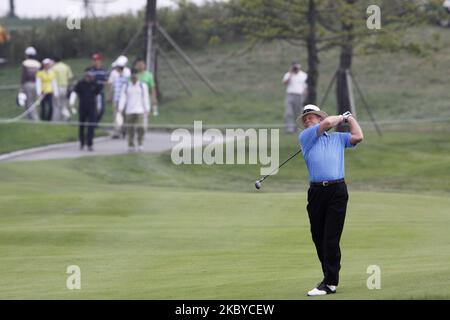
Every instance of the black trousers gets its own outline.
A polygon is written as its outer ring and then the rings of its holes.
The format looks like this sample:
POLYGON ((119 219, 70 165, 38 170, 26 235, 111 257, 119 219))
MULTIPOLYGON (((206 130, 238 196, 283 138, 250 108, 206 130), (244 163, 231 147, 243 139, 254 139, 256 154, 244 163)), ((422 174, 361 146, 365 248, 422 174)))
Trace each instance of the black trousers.
POLYGON ((52 120, 53 108, 53 94, 49 93, 47 94, 45 94, 45 95, 41 101, 41 120, 46 121, 50 121, 52 120))
POLYGON ((312 238, 316 248, 317 254, 321 264, 324 277, 325 284, 338 286, 339 280, 341 253, 339 244, 344 225, 348 198, 347 186, 344 182, 336 184, 327 186, 311 186, 308 191, 308 200, 307 209, 310 222, 312 238))
POLYGON ((97 95, 96 99, 97 103, 99 103, 100 108, 97 111, 97 113, 96 122, 100 122, 104 114, 105 108, 105 95, 103 91, 97 95), (99 101, 97 101, 98 98, 99 101))
POLYGON ((94 132, 96 124, 97 116, 96 107, 94 106, 89 108, 80 108, 79 113, 79 122, 81 123, 79 126, 79 137, 80 145, 83 146, 87 144, 87 146, 92 146, 93 144, 94 132), (85 128, 87 132, 87 136, 85 133, 85 128), (82 123, 89 123, 85 124, 82 123))

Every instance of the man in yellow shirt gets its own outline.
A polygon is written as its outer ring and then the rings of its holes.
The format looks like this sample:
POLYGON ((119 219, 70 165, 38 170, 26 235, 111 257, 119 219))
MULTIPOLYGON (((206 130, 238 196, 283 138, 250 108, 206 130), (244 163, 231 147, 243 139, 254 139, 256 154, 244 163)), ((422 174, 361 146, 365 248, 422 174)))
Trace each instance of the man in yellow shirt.
POLYGON ((73 76, 70 66, 63 62, 61 60, 59 57, 54 57, 55 64, 50 69, 55 73, 59 96, 54 98, 54 105, 53 120, 59 120, 62 118, 67 121, 70 117, 70 112, 68 108, 67 89, 73 76))
POLYGON ((51 121, 53 112, 53 97, 58 98, 58 88, 56 80, 56 75, 54 71, 50 70, 53 63, 51 59, 45 58, 42 63, 44 68, 36 73, 36 91, 38 96, 42 96, 41 105, 41 119, 45 121, 51 121))

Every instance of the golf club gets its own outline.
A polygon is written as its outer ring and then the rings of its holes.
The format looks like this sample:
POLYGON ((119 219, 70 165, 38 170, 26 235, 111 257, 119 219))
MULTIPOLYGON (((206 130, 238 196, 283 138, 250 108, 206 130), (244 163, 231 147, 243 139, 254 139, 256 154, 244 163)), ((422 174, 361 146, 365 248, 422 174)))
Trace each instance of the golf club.
POLYGON ((271 172, 267 175, 264 176, 260 179, 255 181, 255 185, 256 189, 260 189, 262 185, 262 182, 269 176, 274 172, 279 169, 290 160, 295 157, 295 156, 301 152, 301 149, 296 152, 296 153, 291 156, 280 165, 279 166, 279 167, 271 172))

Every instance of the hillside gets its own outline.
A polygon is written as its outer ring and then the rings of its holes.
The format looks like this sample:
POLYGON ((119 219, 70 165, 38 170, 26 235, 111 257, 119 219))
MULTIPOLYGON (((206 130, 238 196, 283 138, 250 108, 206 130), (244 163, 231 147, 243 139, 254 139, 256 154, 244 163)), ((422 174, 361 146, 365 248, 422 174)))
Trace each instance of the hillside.
MULTIPOLYGON (((193 92, 192 96, 187 95, 164 61, 160 58, 159 71, 160 88, 163 96, 160 104, 161 116, 151 119, 151 125, 181 124, 192 125, 194 120, 202 120, 205 125, 224 124, 238 125, 247 124, 282 124, 283 118, 284 89, 280 79, 294 58, 306 64, 305 49, 282 42, 274 42, 259 45, 244 54, 237 54, 246 47, 246 43, 235 43, 210 46, 202 50, 187 52, 200 69, 215 85, 220 91, 221 95, 215 95, 197 78, 189 67, 173 52, 169 54, 171 60, 188 83, 193 92)), ((353 72, 367 100, 372 107, 376 118, 381 122, 398 121, 408 123, 410 119, 438 119, 443 122, 450 120, 450 109, 447 104, 450 99, 450 74, 446 71, 450 62, 450 47, 443 45, 450 43, 450 33, 445 29, 430 27, 426 30, 411 30, 411 36, 425 36, 429 33, 436 32, 440 33, 443 49, 426 57, 417 57, 402 53, 365 56, 355 55, 353 72)), ((319 103, 337 65, 337 51, 324 52, 321 56, 319 86, 319 103)), ((0 118, 4 119, 16 116, 22 111, 14 105, 16 90, 3 90, 0 96, 0 118)), ((14 142, 15 130, 32 130, 28 128, 0 125, 0 139, 7 139, 10 146, 3 151, 19 149, 23 142, 14 142)), ((19 65, 3 67, 0 71, 0 86, 17 84, 19 80, 19 65)), ((355 95, 358 117, 366 128, 371 128, 368 115, 358 95, 355 95)), ((89 63, 89 59, 73 59, 66 61, 73 67, 76 78, 80 78, 83 70, 89 63)), ((331 114, 335 113, 334 93, 332 90, 325 105, 321 107, 331 114)), ((26 126, 40 127, 32 132, 43 130, 43 135, 54 129, 48 126, 27 124, 26 126)), ((68 130, 61 140, 66 140, 73 134, 68 130)), ((384 130, 394 129, 397 125, 383 125, 384 130)), ((106 55, 108 60, 104 64, 108 67, 113 58, 106 55)), ((34 139, 32 144, 50 143, 34 139)), ((111 116, 107 115, 103 121, 111 122, 111 116)), ((429 123, 424 125, 436 127, 435 123, 429 123)), ((112 112, 109 105, 108 113, 112 112)), ((131 61, 136 57, 129 57, 131 61)))

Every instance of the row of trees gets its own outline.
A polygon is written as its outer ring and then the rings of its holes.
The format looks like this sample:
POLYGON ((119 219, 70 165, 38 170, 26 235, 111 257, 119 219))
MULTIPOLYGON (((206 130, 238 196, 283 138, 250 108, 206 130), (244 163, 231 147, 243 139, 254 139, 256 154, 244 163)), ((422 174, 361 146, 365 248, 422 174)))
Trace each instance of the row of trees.
POLYGON ((434 48, 433 43, 422 40, 414 42, 404 38, 406 29, 429 23, 431 17, 441 13, 442 4, 440 0, 419 1, 407 0, 308 0, 301 1, 289 0, 232 0, 231 5, 235 12, 233 22, 242 28, 252 42, 263 41, 284 40, 307 50, 308 62, 308 94, 307 103, 316 103, 317 97, 317 87, 319 76, 319 55, 323 51, 338 47, 340 52, 336 76, 336 89, 338 108, 338 113, 344 113, 350 104, 346 70, 351 70, 354 51, 358 50, 365 54, 371 54, 382 51, 393 52, 404 51, 414 54, 425 54, 430 48, 434 48), (367 18, 375 19, 378 12, 382 28, 373 30, 368 28, 367 18), (381 10, 368 12, 367 7, 377 5, 381 10))
MULTIPOLYGON (((250 42, 282 40, 306 49, 308 57, 307 65, 309 93, 307 103, 317 103, 317 86, 319 78, 319 58, 322 51, 338 48, 340 54, 337 63, 336 85, 338 106, 338 112, 344 112, 350 103, 348 96, 346 70, 351 70, 354 51, 358 50, 366 55, 382 51, 388 52, 405 51, 415 54, 424 54, 426 48, 433 48, 429 41, 409 41, 404 37, 406 29, 430 22, 430 16, 437 15, 441 12, 442 0, 231 0, 227 2, 208 2, 202 6, 183 0, 179 0, 177 9, 164 8, 157 11, 157 20, 178 44, 185 48, 201 48, 209 44, 228 41, 245 40, 250 42), (381 30, 372 30, 367 27, 368 12, 366 8, 376 4, 381 10, 381 30)), ((44 26, 14 33, 6 51, 9 61, 17 61, 21 59, 24 48, 29 45, 34 45, 43 56, 55 54, 65 58, 87 56, 94 50, 116 55, 127 49, 129 54, 141 55, 146 32, 141 32, 144 27, 144 10, 136 16, 128 15, 82 20, 81 30, 68 30, 65 20, 56 20, 44 26), (133 46, 127 46, 134 37, 135 41, 133 46)), ((158 45, 165 46, 162 40, 158 45)))
MULTIPOLYGON (((66 25, 66 19, 55 19, 39 26, 35 26, 10 30, 11 39, 3 49, 3 53, 8 61, 15 64, 23 58, 23 50, 30 45, 35 46, 41 56, 58 55, 65 58, 82 57, 88 56, 94 51, 106 52, 110 55, 118 55, 126 48, 131 39, 135 38, 134 44, 128 48, 128 53, 135 55, 141 55, 145 41, 144 23, 145 9, 136 15, 126 14, 116 16, 81 19, 81 29, 69 29, 66 25)), ((243 38, 237 26, 227 26, 231 12, 227 3, 222 2, 210 3, 200 6, 185 0, 180 0, 177 8, 164 8, 158 9, 157 16, 159 22, 177 43, 184 48, 200 49, 208 45, 243 38)), ((162 40, 160 46, 168 46, 162 40)))

